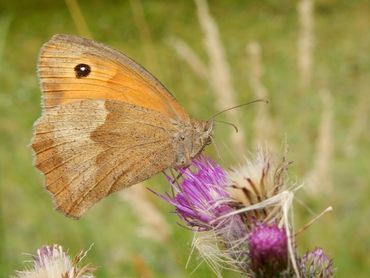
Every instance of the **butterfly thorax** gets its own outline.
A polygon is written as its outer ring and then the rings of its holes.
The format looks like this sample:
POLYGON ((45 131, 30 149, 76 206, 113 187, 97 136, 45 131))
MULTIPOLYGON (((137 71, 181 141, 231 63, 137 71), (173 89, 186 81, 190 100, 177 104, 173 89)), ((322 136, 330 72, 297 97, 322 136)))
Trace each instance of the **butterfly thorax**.
POLYGON ((173 144, 175 152, 175 168, 180 167, 180 168, 188 166, 191 162, 197 155, 201 153, 205 146, 211 143, 211 137, 213 133, 213 129, 214 125, 213 121, 206 121, 191 119, 189 123, 186 124, 182 123, 175 123, 177 126, 179 131, 175 135, 173 138, 173 144))

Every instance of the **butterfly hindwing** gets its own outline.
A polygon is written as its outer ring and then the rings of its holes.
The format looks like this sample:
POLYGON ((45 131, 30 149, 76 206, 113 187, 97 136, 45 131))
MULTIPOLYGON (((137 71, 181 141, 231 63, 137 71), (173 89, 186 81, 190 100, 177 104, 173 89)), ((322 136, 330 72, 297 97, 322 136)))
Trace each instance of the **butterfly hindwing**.
POLYGON ((174 158, 171 139, 167 134, 173 127, 166 117, 157 112, 155 116, 144 108, 115 101, 91 100, 83 100, 56 106, 52 109, 48 109, 35 125, 34 138, 32 144, 35 154, 35 164, 46 176, 45 187, 52 195, 57 209, 71 217, 78 218, 90 207, 98 201, 111 193, 142 181, 172 165, 174 158))

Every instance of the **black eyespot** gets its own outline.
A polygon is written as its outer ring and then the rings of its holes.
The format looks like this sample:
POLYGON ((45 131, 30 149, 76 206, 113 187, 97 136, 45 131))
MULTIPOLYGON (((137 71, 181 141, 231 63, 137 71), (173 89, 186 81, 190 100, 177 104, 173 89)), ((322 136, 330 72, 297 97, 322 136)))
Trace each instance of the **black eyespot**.
POLYGON ((185 136, 184 135, 180 135, 179 140, 180 141, 184 141, 185 140, 185 136))
POLYGON ((91 70, 90 66, 86 64, 80 64, 76 65, 74 69, 76 77, 77 78, 87 77, 90 74, 91 70))

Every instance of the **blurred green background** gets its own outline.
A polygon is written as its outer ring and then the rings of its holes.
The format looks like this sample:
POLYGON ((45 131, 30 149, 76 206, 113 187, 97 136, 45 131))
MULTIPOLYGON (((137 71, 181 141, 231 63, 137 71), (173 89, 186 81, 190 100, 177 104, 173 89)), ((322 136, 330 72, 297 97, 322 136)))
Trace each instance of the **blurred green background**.
MULTIPOLYGON (((121 195, 111 196, 92 208, 83 219, 76 221, 68 219, 53 210, 50 198, 42 187, 43 177, 32 167, 32 152, 29 146, 33 123, 40 115, 40 94, 36 73, 36 61, 39 49, 55 32, 87 36, 89 32, 93 38, 124 52, 143 65, 164 83, 190 113, 197 118, 205 118, 219 110, 215 105, 217 98, 210 83, 197 75, 177 54, 169 42, 169 38, 180 38, 188 44, 205 64, 209 58, 204 45, 204 35, 198 21, 196 5, 191 1, 97 1, 68 1, 28 0, 8 1, 2 0, 0 6, 0 277, 8 277, 17 269, 23 269, 32 254, 42 245, 57 243, 63 245, 72 255, 94 244, 84 261, 97 266, 96 277, 212 277, 212 272, 204 263, 191 275, 201 260, 194 254, 187 270, 185 265, 191 249, 191 232, 179 226, 171 208, 152 194, 146 194, 145 199, 167 224, 153 229, 140 215, 141 201, 124 201, 121 195)), ((289 145, 289 156, 294 162, 290 170, 291 181, 300 184, 313 174, 318 191, 303 188, 298 194, 294 209, 296 229, 301 227, 330 204, 335 209, 297 237, 300 253, 321 245, 334 260, 337 277, 370 277, 370 191, 369 186, 370 144, 369 112, 370 94, 370 4, 368 0, 319 0, 314 2, 313 16, 311 68, 309 82, 302 86, 302 73, 297 64, 299 60, 298 43, 302 31, 296 1, 265 0, 235 1, 208 1, 210 12, 218 26, 236 95, 235 102, 240 103, 256 98, 250 80, 252 59, 246 52, 246 46, 254 40, 261 48, 264 73, 260 80, 266 88, 270 102, 268 109, 274 132, 267 144, 282 145, 286 139, 289 145)), ((215 137, 224 160, 221 164, 228 167, 243 162, 238 156, 239 151, 228 139, 233 130, 228 127, 219 126, 215 137)), ((253 150, 258 104, 237 110, 241 119, 239 127, 246 135, 244 144, 247 151, 253 150)), ((163 177, 155 177, 145 184, 161 192, 169 189, 163 177)), ((209 146, 207 153, 218 160, 214 148, 209 146)), ((236 273, 224 271, 225 277, 236 277, 236 273)))

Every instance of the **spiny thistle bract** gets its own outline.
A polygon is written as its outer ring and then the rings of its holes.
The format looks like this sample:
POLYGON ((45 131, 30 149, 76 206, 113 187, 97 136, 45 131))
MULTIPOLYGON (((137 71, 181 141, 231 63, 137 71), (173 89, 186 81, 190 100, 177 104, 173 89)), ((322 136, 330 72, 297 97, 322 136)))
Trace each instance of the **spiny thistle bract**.
POLYGON ((334 270, 333 269, 333 264, 332 260, 327 257, 324 252, 322 248, 317 248, 312 251, 305 254, 300 260, 300 269, 303 277, 307 278, 311 277, 315 277, 324 278, 333 277, 334 270))

